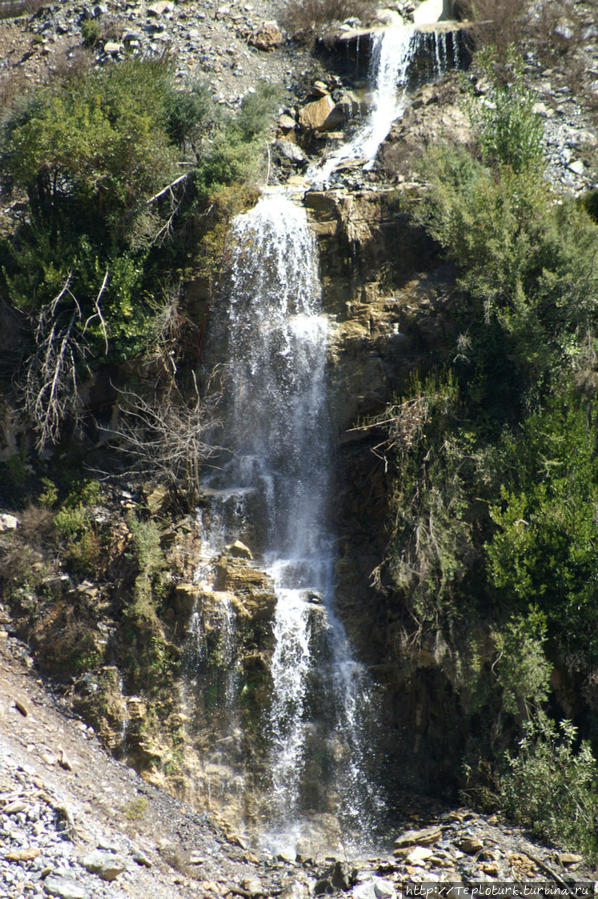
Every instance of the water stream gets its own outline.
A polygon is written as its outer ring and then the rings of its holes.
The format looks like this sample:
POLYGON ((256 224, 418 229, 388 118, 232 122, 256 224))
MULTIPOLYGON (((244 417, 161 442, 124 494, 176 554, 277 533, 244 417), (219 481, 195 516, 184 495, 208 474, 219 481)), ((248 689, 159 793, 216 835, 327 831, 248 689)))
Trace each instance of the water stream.
POLYGON ((353 138, 328 157, 324 164, 308 172, 307 180, 319 184, 326 184, 334 171, 342 161, 361 159, 367 167, 372 165, 380 145, 389 133, 392 123, 403 114, 406 102, 406 89, 409 66, 416 48, 418 37, 413 25, 395 23, 375 35, 370 64, 369 82, 375 85, 370 112, 362 126, 358 128, 353 138))

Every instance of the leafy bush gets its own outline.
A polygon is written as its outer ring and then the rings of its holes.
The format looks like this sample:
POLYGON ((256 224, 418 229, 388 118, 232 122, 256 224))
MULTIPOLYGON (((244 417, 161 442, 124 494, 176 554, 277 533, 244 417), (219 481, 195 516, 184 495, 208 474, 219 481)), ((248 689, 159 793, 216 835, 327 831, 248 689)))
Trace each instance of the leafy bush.
POLYGON ((533 112, 534 96, 526 87, 523 71, 523 60, 511 49, 507 52, 506 69, 499 69, 496 53, 491 49, 479 52, 476 57, 476 63, 483 76, 490 81, 490 91, 482 101, 471 98, 469 105, 470 115, 483 160, 495 164, 508 165, 517 173, 535 168, 541 168, 543 163, 543 127, 541 119, 533 112))
POLYGON ((560 379, 563 369, 576 364, 587 336, 595 326, 596 310, 592 299, 598 286, 598 229, 581 207, 570 199, 557 203, 541 176, 528 170, 517 173, 504 164, 491 172, 464 150, 440 147, 428 154, 424 167, 429 186, 425 203, 416 205, 415 215, 442 247, 456 268, 463 299, 456 310, 459 327, 467 336, 470 349, 459 356, 458 370, 466 377, 468 398, 493 409, 497 417, 521 414, 524 404, 535 401, 560 379))
POLYGON ((577 729, 568 721, 561 721, 559 729, 543 715, 534 721, 526 723, 516 756, 507 755, 508 769, 501 779, 501 799, 508 814, 517 822, 527 827, 538 837, 557 845, 578 850, 595 859, 598 851, 598 768, 589 745, 584 741, 577 747, 577 729))
POLYGON ((85 18, 81 24, 81 31, 84 45, 92 48, 98 45, 102 37, 103 31, 103 25, 99 17, 97 18, 85 18))
POLYGON ((259 83, 256 89, 245 96, 237 113, 221 120, 221 128, 216 131, 209 145, 205 147, 202 158, 197 168, 196 183, 201 193, 211 193, 233 183, 244 183, 254 181, 257 175, 260 161, 260 148, 262 135, 278 102, 280 90, 264 81, 259 83))
POLYGON ((494 642, 498 653, 492 667, 502 690, 502 707, 505 712, 518 716, 522 720, 529 720, 543 705, 548 697, 551 668, 544 654, 544 644, 546 640, 546 616, 533 606, 526 615, 512 616, 501 629, 493 633, 494 642))
POLYGON ((547 617, 551 635, 565 653, 573 653, 594 663, 598 658, 598 611, 595 604, 596 586, 595 545, 598 538, 598 466, 594 428, 596 400, 583 402, 572 393, 551 400, 544 411, 533 414, 525 422, 517 439, 508 439, 504 459, 507 476, 503 482, 500 500, 491 505, 490 513, 497 529, 487 548, 489 578, 502 599, 514 607, 524 607, 531 602, 537 604, 547 617))

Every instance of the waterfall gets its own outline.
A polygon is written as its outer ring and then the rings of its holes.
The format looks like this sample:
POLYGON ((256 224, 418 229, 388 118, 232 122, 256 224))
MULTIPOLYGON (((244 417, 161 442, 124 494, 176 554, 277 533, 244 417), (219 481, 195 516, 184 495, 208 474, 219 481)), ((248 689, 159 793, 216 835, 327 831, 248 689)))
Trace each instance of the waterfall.
MULTIPOLYGON (((362 714, 370 700, 365 672, 352 657, 344 629, 334 610, 334 543, 327 520, 332 470, 332 456, 327 404, 326 369, 328 321, 322 310, 316 243, 304 209, 280 191, 265 194, 253 209, 233 220, 230 237, 231 259, 227 290, 213 316, 210 339, 225 362, 227 385, 223 410, 224 428, 230 455, 221 470, 209 476, 205 492, 211 504, 206 540, 213 554, 243 533, 248 518, 252 521, 253 550, 259 553, 259 563, 272 579, 276 595, 271 706, 265 728, 270 776, 265 824, 270 848, 292 848, 301 832, 305 812, 314 810, 313 792, 306 787, 307 768, 313 768, 315 751, 328 759, 322 766, 336 800, 338 818, 353 829, 370 827, 373 790, 367 785, 362 714)), ((323 776, 310 774, 321 790, 323 776)))
POLYGON ((307 173, 315 183, 325 184, 340 162, 351 159, 363 159, 366 168, 372 165, 380 145, 389 133, 392 123, 403 114, 406 100, 406 89, 409 66, 417 45, 417 34, 413 26, 405 24, 394 24, 375 35, 370 64, 369 82, 375 85, 371 109, 365 122, 350 141, 328 157, 324 165, 307 173))

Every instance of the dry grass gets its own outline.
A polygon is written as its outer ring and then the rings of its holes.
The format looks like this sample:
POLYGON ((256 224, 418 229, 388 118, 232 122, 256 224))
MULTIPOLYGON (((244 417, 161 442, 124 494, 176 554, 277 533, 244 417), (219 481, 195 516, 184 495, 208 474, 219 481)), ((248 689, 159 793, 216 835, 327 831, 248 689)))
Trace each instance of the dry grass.
POLYGON ((372 12, 373 6, 372 0, 289 0, 287 5, 281 17, 282 24, 292 35, 309 35, 335 21, 343 21, 349 18, 356 17, 363 20, 372 12))
POLYGON ((44 5, 44 0, 0 0, 0 19, 11 18, 21 16, 27 16, 33 14, 44 5))
POLYGON ((548 0, 535 4, 525 0, 457 0, 457 14, 464 19, 470 19, 474 23, 469 32, 474 50, 491 45, 495 48, 498 62, 505 62, 511 45, 520 50, 527 49, 544 67, 556 69, 561 83, 565 84, 579 101, 581 106, 598 122, 598 98, 592 89, 589 71, 591 64, 584 50, 584 32, 592 20, 591 5, 568 0, 548 0))
POLYGON ((458 13, 461 18, 471 20, 474 24, 469 32, 475 49, 490 45, 494 46, 500 59, 505 57, 507 49, 510 45, 519 46, 527 28, 527 21, 529 17, 527 4, 521 0, 461 0, 458 4, 458 13))

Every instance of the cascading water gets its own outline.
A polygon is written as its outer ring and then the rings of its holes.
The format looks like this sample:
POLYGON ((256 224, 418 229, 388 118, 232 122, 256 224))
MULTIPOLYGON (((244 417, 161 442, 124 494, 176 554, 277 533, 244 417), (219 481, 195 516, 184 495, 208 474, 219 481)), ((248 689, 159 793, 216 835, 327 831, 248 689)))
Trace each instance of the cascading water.
POLYGON ((219 547, 243 533, 247 509, 253 525, 254 543, 263 567, 273 579, 277 601, 274 624, 274 650, 271 664, 272 698, 267 727, 271 781, 266 825, 271 846, 290 846, 301 832, 302 813, 314 803, 306 797, 305 772, 313 760, 308 743, 317 734, 320 754, 329 753, 334 795, 338 796, 336 814, 354 829, 372 824, 365 806, 373 801, 365 773, 361 711, 370 701, 364 671, 351 657, 344 630, 333 609, 334 543, 326 521, 332 465, 325 376, 328 322, 322 311, 315 239, 303 209, 282 192, 267 193, 250 212, 235 218, 231 232, 231 262, 226 301, 214 317, 211 338, 226 361, 228 389, 222 416, 231 455, 221 471, 211 476, 208 487, 219 547))
POLYGON ((371 58, 369 79, 375 86, 371 110, 365 122, 350 141, 341 147, 327 159, 324 165, 308 174, 314 182, 325 184, 341 161, 349 159, 363 159, 366 166, 371 165, 381 144, 387 135, 393 122, 402 115, 405 106, 407 77, 409 66, 417 45, 417 34, 413 26, 406 24, 394 24, 375 35, 371 58))

